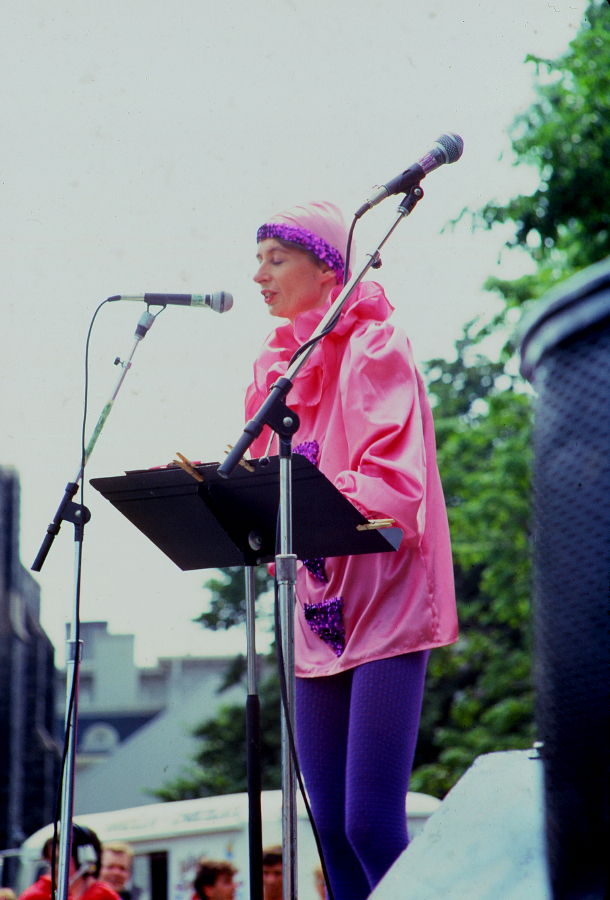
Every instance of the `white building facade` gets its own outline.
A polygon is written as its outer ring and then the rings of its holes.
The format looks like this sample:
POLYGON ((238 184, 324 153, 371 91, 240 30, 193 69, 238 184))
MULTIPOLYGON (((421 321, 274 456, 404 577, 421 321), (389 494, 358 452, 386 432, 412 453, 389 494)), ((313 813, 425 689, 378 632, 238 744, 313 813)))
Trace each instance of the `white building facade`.
MULTIPOLYGON (((220 692, 233 657, 193 657, 161 658, 155 667, 137 668, 134 659, 134 635, 109 633, 107 622, 85 622, 80 625, 83 650, 80 679, 75 798, 75 813, 82 814, 138 806, 156 802, 154 791, 191 768, 198 744, 192 734, 194 728, 215 715, 221 706, 229 704, 245 704, 246 688, 240 684, 220 692)), ((60 672, 58 689, 56 693, 58 727, 62 727, 65 701, 65 672, 60 672)))

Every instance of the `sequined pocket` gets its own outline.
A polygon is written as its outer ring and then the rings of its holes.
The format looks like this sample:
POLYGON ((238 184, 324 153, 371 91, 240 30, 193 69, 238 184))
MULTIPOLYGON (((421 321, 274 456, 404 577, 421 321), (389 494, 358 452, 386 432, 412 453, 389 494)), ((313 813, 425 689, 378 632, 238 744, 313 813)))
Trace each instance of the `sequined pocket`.
POLYGON ((331 647, 336 656, 340 657, 343 653, 345 648, 345 631, 343 619, 343 610, 344 602, 342 597, 337 597, 318 603, 304 604, 304 613, 306 621, 313 632, 322 640, 331 647))

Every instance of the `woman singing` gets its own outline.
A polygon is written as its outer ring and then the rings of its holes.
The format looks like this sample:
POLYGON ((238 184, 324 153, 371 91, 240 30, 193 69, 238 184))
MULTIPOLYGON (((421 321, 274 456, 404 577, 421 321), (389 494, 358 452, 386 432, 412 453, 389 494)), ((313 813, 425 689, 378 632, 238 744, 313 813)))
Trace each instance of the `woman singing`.
MULTIPOLYGON (((301 418, 293 452, 305 454, 367 518, 392 518, 405 534, 397 552, 309 561, 299 566, 295 615, 296 725, 299 758, 320 838, 335 900, 360 900, 367 897, 408 843, 405 803, 418 732, 426 667, 430 649, 456 641, 457 627, 449 534, 443 494, 437 466, 432 415, 407 336, 389 320, 393 309, 379 284, 363 281, 349 298, 333 331, 322 339, 299 374, 286 402, 301 418)), ((311 335, 342 287, 347 233, 340 211, 328 202, 310 202, 274 216, 257 230, 259 268, 254 277, 271 315, 289 320, 272 331, 254 365, 254 379, 246 395, 246 419, 252 418, 295 351, 311 335)), ((265 453, 269 436, 266 428, 251 448, 256 457, 265 453)))

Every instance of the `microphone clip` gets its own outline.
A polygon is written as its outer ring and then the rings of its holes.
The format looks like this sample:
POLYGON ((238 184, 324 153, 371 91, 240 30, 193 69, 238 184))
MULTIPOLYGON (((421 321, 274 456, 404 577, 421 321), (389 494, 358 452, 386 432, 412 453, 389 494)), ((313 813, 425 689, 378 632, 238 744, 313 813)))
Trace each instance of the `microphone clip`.
POLYGON ((382 267, 382 260, 380 254, 378 250, 372 255, 371 268, 377 270, 382 267))
POLYGON ((417 204, 424 196, 424 192, 419 183, 410 188, 401 201, 396 212, 403 216, 408 216, 413 210, 417 204))

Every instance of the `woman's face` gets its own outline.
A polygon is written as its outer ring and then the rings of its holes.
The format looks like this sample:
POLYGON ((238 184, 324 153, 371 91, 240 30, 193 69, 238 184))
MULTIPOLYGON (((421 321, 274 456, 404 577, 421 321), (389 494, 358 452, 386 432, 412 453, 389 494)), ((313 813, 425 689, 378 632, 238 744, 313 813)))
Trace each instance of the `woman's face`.
POLYGON ((262 294, 271 315, 286 318, 293 322, 298 314, 323 304, 336 280, 334 271, 323 265, 319 266, 312 260, 306 251, 284 247, 276 238, 267 238, 258 244, 257 259, 260 265, 253 280, 260 285, 262 294))

